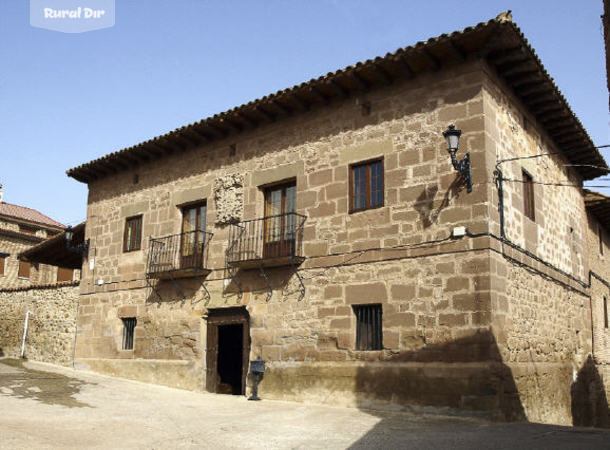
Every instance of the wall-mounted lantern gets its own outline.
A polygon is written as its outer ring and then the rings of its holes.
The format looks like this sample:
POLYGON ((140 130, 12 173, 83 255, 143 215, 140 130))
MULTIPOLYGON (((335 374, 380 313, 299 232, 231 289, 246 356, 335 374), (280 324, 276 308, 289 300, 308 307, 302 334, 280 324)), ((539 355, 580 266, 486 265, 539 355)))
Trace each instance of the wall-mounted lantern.
POLYGON ((453 166, 460 174, 465 181, 467 186, 467 191, 469 194, 472 190, 471 168, 470 163, 470 155, 468 151, 462 161, 457 161, 456 154, 458 150, 461 133, 461 130, 455 128, 454 124, 450 124, 447 130, 443 132, 443 136, 445 137, 453 166))
POLYGON ((79 253, 82 255, 88 255, 90 240, 88 239, 84 242, 79 244, 73 245, 72 242, 74 234, 73 228, 70 226, 68 226, 65 231, 66 246, 68 250, 72 252, 79 253))

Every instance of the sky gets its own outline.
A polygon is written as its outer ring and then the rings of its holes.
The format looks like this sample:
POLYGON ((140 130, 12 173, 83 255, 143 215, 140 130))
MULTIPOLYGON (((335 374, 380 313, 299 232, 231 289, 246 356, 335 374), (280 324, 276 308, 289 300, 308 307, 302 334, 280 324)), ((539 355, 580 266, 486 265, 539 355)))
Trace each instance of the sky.
MULTIPOLYGON (((116 151, 241 104, 366 59, 489 20, 510 8, 517 23, 597 146, 610 143, 601 0, 491 0, 448 1, 364 0, 116 0, 114 27, 72 35, 30 26, 29 0, 0 0, 0 177, 4 201, 34 208, 65 224, 73 225, 86 218, 87 186, 66 176, 66 170, 111 152, 116 151)), ((608 161, 610 152, 601 150, 608 161)))

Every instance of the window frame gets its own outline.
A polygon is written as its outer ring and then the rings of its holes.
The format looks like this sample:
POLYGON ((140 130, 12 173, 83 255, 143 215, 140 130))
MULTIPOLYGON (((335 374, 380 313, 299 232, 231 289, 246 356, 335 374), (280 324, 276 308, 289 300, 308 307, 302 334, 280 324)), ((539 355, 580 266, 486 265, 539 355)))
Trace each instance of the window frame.
POLYGON ((522 168, 523 200, 523 215, 533 222, 535 222, 535 216, 536 218, 535 209, 535 201, 534 180, 533 176, 526 170, 522 168))
POLYGON ((603 256, 604 254, 604 240, 603 229, 601 225, 599 226, 598 227, 599 247, 599 252, 600 256, 603 256))
POLYGON ((143 216, 141 213, 140 215, 130 216, 125 219, 124 235, 123 240, 123 251, 124 253, 137 251, 141 250, 142 235, 143 221, 143 216), (132 235, 132 239, 128 242, 129 230, 131 223, 139 223, 139 228, 140 229, 136 228, 135 236, 132 235))
POLYGON ((603 303, 604 323, 604 328, 607 329, 609 328, 609 316, 608 305, 607 296, 603 296, 603 303))
POLYGON ((379 351, 383 350, 383 305, 380 303, 372 303, 368 304, 364 304, 352 305, 356 321, 355 351, 379 351), (369 323, 367 323, 365 316, 368 310, 369 323), (369 326, 371 329, 370 336, 368 330, 369 326), (366 330, 364 337, 363 330, 366 330), (378 329, 375 328, 377 325, 378 329))
POLYGON ((349 174, 349 214, 362 211, 380 208, 385 205, 385 166, 383 157, 379 157, 350 164, 348 168, 349 174), (355 199, 354 192, 355 188, 354 183, 355 181, 354 172, 358 167, 366 166, 365 177, 365 206, 360 208, 354 208, 355 199), (379 162, 381 166, 381 203, 377 205, 372 205, 372 187, 371 180, 372 176, 371 171, 372 165, 379 162))
POLYGON ((134 351, 135 335, 135 329, 137 326, 137 317, 122 317, 121 320, 123 324, 123 332, 122 345, 121 349, 125 351, 134 351))

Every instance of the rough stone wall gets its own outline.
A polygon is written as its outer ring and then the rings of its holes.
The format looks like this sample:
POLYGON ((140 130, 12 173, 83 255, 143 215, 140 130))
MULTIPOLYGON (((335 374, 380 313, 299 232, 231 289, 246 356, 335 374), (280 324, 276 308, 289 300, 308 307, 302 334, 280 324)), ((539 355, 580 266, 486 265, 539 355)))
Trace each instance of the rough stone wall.
MULTIPOLYGON (((579 187, 534 184, 535 206, 535 221, 524 216, 522 170, 526 170, 536 182, 580 185, 581 180, 576 172, 567 167, 568 161, 558 155, 504 162, 499 166, 507 179, 504 183, 505 232, 508 243, 497 242, 492 259, 492 327, 502 359, 510 369, 523 410, 523 416, 527 420, 570 425, 579 424, 587 405, 579 405, 582 380, 588 377, 592 344, 590 295, 588 276, 587 222, 582 191, 579 187)), ((555 153, 559 151, 532 116, 509 94, 509 90, 490 72, 483 92, 486 123, 486 145, 490 154, 494 154, 497 160, 547 153, 555 153)), ((490 212, 491 231, 497 236, 501 235, 498 208, 498 192, 494 188, 490 212)), ((487 169, 493 171, 495 164, 487 169)))
MULTIPOLYGON (((337 401, 346 389, 359 392, 349 402, 372 401, 383 386, 368 386, 375 377, 398 383, 405 370, 419 380, 417 367, 434 362, 445 366, 447 392, 440 396, 431 382, 421 397, 380 395, 377 400, 400 403, 408 400, 416 404, 489 410, 498 409, 496 396, 474 380, 500 362, 489 330, 490 317, 489 266, 485 238, 450 239, 453 226, 466 225, 471 233, 486 233, 489 186, 486 180, 481 89, 483 73, 477 63, 384 88, 289 119, 138 168, 139 184, 133 185, 133 171, 90 183, 87 235, 91 240, 94 270, 84 267, 77 348, 79 362, 91 368, 124 374, 120 360, 145 358, 159 367, 179 360, 191 362, 192 381, 162 379, 162 383, 203 388, 207 309, 246 304, 251 317, 251 359, 259 355, 268 360, 270 369, 266 377, 267 393, 282 398, 314 397, 337 401), (303 250, 306 260, 299 269, 305 285, 305 297, 300 299, 298 279, 286 268, 271 269, 268 274, 274 291, 269 299, 263 280, 257 271, 240 271, 238 277, 244 292, 241 298, 224 268, 229 226, 215 224, 220 206, 214 193, 217 180, 243 174, 243 220, 263 216, 263 186, 288 179, 297 179, 297 211, 307 216, 303 233, 303 250), (162 300, 144 284, 148 239, 180 232, 180 204, 207 199, 208 231, 215 233, 210 245, 209 265, 212 270, 205 283, 212 296, 208 301, 195 280, 178 282, 187 298, 183 301, 168 281, 155 283, 162 300), (348 210, 348 165, 374 157, 384 158, 385 188, 383 207, 351 214, 348 210), (374 302, 383 304, 384 351, 355 351, 355 316, 351 305, 374 302), (441 133, 453 121, 463 130, 462 146, 471 152, 475 188, 469 195, 450 163, 441 133), (124 218, 143 214, 143 250, 122 253, 124 218), (319 384, 308 386, 304 376, 295 384, 278 383, 293 367, 305 367, 326 375, 334 390, 319 376, 319 384), (134 351, 121 351, 122 317, 137 317, 134 351), (365 100, 371 104, 371 115, 363 115, 360 104, 365 100), (380 369, 358 368, 375 360, 380 369), (230 156, 230 144, 235 144, 236 156, 230 156)), ((240 211, 236 195, 231 197, 231 216, 240 211)), ((149 373, 129 373, 131 377, 150 377, 149 373)))
POLYGON ((58 285, 43 286, 28 288, 21 288, 0 290, 0 352, 2 356, 16 358, 20 357, 21 348, 26 311, 30 311, 28 331, 26 340, 25 355, 28 359, 64 365, 70 365, 72 361, 76 321, 76 313, 79 294, 78 286, 74 283, 66 283, 58 285))
POLYGON ((604 317, 604 296, 607 300, 609 306, 610 304, 610 288, 608 284, 610 280, 610 248, 608 245, 608 230, 603 230, 604 250, 603 254, 600 253, 599 238, 600 226, 599 221, 589 212, 587 233, 588 241, 588 258, 590 270, 595 274, 591 278, 591 289, 590 294, 591 298, 594 339, 594 357, 596 362, 603 364, 610 364, 610 328, 605 328, 604 317))
MULTIPOLYGON (((475 410, 498 418, 570 423, 571 386, 591 347, 586 325, 586 289, 576 280, 585 276, 585 231, 582 226, 584 206, 578 189, 536 190, 537 219, 533 224, 523 217, 522 184, 506 182, 507 233, 511 240, 560 268, 558 272, 497 241, 499 229, 493 174, 495 159, 556 150, 532 121, 524 122, 514 101, 485 66, 474 63, 387 87, 243 133, 232 138, 90 183, 87 235, 91 240, 94 269, 84 268, 76 357, 87 367, 141 379, 155 379, 161 383, 197 389, 204 387, 207 310, 244 304, 250 313, 251 359, 261 355, 269 364, 262 387, 267 397, 371 405, 378 402, 475 410), (243 174, 243 220, 263 217, 263 186, 289 179, 297 180, 297 211, 307 217, 303 231, 304 262, 298 269, 305 285, 305 296, 300 299, 298 279, 286 268, 266 271, 273 289, 270 297, 258 271, 241 271, 236 275, 244 295, 224 268, 230 226, 215 224, 221 197, 214 196, 216 180, 243 174), (179 281, 185 299, 167 282, 155 282, 161 298, 145 284, 147 239, 180 232, 180 205, 207 199, 208 231, 214 232, 207 265, 213 270, 205 282, 212 297, 208 300, 195 280, 179 281), (348 165, 376 157, 384 158, 384 207, 356 213, 348 213, 348 165), (355 320, 352 304, 382 303, 384 351, 355 351, 355 320), (468 195, 451 165, 440 133, 451 123, 463 130, 460 148, 471 152, 474 188, 468 195), (141 251, 122 253, 125 217, 143 214, 143 243, 141 251), (134 351, 121 351, 121 317, 137 317, 134 351), (453 226, 466 225, 470 234, 460 239, 450 239, 453 226), (165 376, 178 360, 186 364, 172 376, 165 376), (120 362, 139 358, 150 363, 137 366, 120 362), (361 102, 370 102, 371 115, 362 115, 361 102), (565 209, 560 219, 553 212, 565 209)), ((563 166, 564 161, 556 157, 538 165, 524 165, 535 180, 580 181, 563 166)), ((514 164, 504 166, 506 178, 521 179, 521 166, 514 164)), ((232 218, 240 212, 238 194, 229 201, 232 218)))
MULTIPOLYGON (((567 166, 570 162, 561 155, 554 155, 514 161, 499 164, 505 178, 512 181, 503 182, 504 193, 505 231, 508 239, 577 278, 586 281, 586 215, 581 186, 582 180, 574 169, 567 166), (524 216, 522 170, 528 171, 535 183, 554 183, 574 185, 574 187, 534 184, 535 208, 535 221, 524 216)), ((535 119, 510 92, 504 83, 491 74, 486 79, 484 94, 486 144, 489 153, 495 157, 489 159, 488 174, 493 172, 496 161, 511 158, 561 152, 542 129, 535 119)), ((493 188, 493 201, 490 215, 493 225, 493 232, 499 235, 499 218, 497 210, 498 201, 497 190, 493 188)))

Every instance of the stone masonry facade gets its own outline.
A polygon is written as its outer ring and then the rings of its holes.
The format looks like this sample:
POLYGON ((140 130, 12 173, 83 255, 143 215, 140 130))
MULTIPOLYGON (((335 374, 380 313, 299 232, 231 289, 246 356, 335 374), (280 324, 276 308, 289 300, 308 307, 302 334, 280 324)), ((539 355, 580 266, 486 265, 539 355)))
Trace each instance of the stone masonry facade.
POLYGON ((79 296, 79 288, 77 283, 63 283, 59 285, 50 285, 39 287, 16 288, 0 290, 0 357, 20 358, 26 312, 30 311, 25 348, 25 358, 67 366, 72 364, 73 358, 75 335, 77 304, 79 296))
POLYGON ((90 182, 86 233, 91 242, 88 264, 83 266, 77 322, 76 363, 92 370, 194 390, 205 390, 209 319, 222 308, 245 307, 249 320, 249 361, 261 356, 267 367, 260 389, 263 397, 366 407, 392 405, 462 411, 491 418, 573 424, 591 407, 574 396, 585 376, 595 334, 596 368, 608 354, 605 331, 591 328, 591 299, 599 295, 589 281, 590 232, 586 227, 586 213, 581 188, 534 185, 536 219, 525 218, 521 170, 526 170, 535 180, 583 182, 561 154, 503 164, 505 223, 502 237, 494 172, 499 159, 559 151, 539 125, 485 62, 477 60, 396 83, 216 142, 90 182), (296 211, 306 217, 303 232, 303 262, 298 268, 298 278, 288 266, 265 270, 271 293, 259 271, 241 269, 234 275, 227 270, 226 255, 231 223, 264 217, 264 187, 289 180, 296 181, 296 211), (183 299, 169 280, 153 280, 155 291, 146 281, 149 239, 181 233, 181 205, 206 201, 207 231, 212 232, 204 290, 195 278, 178 280, 183 299), (377 158, 383 160, 384 200, 382 207, 358 212, 349 212, 349 165, 377 158), (382 350, 357 350, 354 305, 382 305, 382 350), (451 165, 441 133, 451 122, 463 131, 460 147, 470 152, 474 188, 469 194, 451 165), (139 251, 124 252, 125 219, 142 215, 142 245, 139 251), (133 349, 124 349, 124 318, 136 318, 133 349), (453 237, 454 227, 466 226, 467 234, 453 237))

